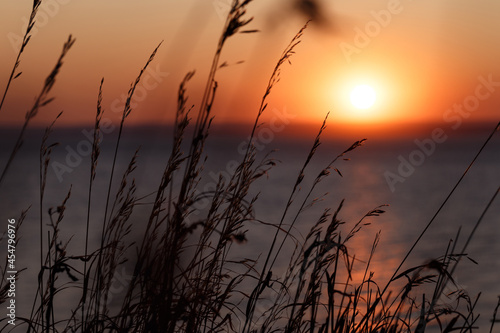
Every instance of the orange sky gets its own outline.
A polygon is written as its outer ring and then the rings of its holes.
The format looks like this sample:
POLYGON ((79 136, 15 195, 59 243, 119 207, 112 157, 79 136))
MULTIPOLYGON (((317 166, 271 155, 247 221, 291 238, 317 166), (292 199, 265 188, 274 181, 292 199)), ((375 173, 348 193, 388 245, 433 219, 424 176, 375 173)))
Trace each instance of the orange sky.
MULTIPOLYGON (((397 1, 335 1, 320 0, 323 25, 310 25, 292 60, 293 66, 284 66, 281 80, 271 94, 269 110, 287 110, 295 123, 319 123, 327 112, 331 111, 330 122, 375 126, 382 124, 396 125, 401 122, 439 122, 455 126, 459 122, 500 121, 500 2, 495 0, 397 1), (348 101, 349 92, 355 85, 367 82, 377 90, 377 101, 374 107, 364 112, 354 109, 348 101)), ((154 48, 160 41, 164 41, 138 92, 129 124, 167 123, 172 120, 178 85, 187 71, 195 69, 197 74, 188 87, 191 102, 195 104, 199 101, 210 63, 230 0, 151 1, 110 0, 104 1, 44 0, 31 41, 21 59, 22 74, 13 84, 0 115, 0 125, 15 125, 20 124, 56 60, 67 36, 71 33, 77 41, 67 58, 53 91, 56 100, 43 109, 32 124, 46 126, 60 110, 65 110, 59 125, 92 124, 94 117, 98 86, 101 77, 105 77, 104 94, 105 116, 117 121, 121 104, 120 96, 125 93, 154 48)), ((232 65, 218 72, 219 91, 215 106, 216 121, 230 123, 249 122, 253 120, 268 79, 282 51, 307 19, 286 0, 255 1, 249 5, 249 15, 256 18, 247 28, 261 30, 259 34, 241 34, 230 38, 221 59, 232 65)), ((15 44, 24 31, 33 1, 19 0, 0 3, 0 50, 0 92, 2 92, 15 59, 15 44)), ((264 120, 273 119, 271 111, 264 120)))

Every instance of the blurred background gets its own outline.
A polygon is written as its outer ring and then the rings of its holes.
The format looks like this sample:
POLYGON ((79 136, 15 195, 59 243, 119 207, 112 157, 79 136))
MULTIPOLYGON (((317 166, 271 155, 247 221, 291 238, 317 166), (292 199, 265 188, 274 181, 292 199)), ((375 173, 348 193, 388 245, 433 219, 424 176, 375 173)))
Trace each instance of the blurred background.
MULTIPOLYGON (((271 73, 285 47, 304 24, 312 18, 290 62, 282 67, 281 80, 273 89, 256 138, 259 155, 278 149, 272 156, 281 161, 254 190, 262 193, 255 212, 259 219, 272 223, 279 219, 298 172, 326 114, 330 112, 320 148, 307 174, 309 182, 336 156, 358 139, 369 138, 365 145, 335 165, 343 175, 332 174, 317 191, 317 197, 330 193, 318 206, 336 208, 342 199, 346 201, 340 217, 351 224, 377 205, 389 204, 384 215, 370 219, 371 224, 351 244, 362 269, 377 231, 382 230, 382 239, 372 265, 377 277, 386 281, 500 120, 500 2, 492 0, 397 1, 255 0, 249 4, 247 16, 255 19, 246 27, 260 32, 230 37, 221 56, 222 67, 216 76, 219 86, 214 107, 214 125, 206 149, 207 161, 200 189, 208 189, 242 158, 241 151, 249 135, 271 73), (370 85, 377 95, 374 105, 366 109, 356 109, 349 96, 356 85, 370 85)), ((106 126, 96 182, 101 194, 94 197, 96 220, 103 211, 103 198, 109 177, 111 158, 126 93, 155 47, 163 41, 157 55, 144 75, 132 102, 133 111, 126 122, 117 171, 122 173, 136 148, 142 144, 136 175, 139 195, 147 195, 155 189, 171 148, 171 130, 176 108, 178 86, 188 71, 197 71, 188 85, 189 103, 198 106, 231 0, 109 1, 43 0, 29 44, 22 55, 19 70, 23 74, 14 81, 0 113, 0 160, 3 167, 26 116, 70 33, 77 41, 69 52, 51 95, 57 97, 32 120, 23 146, 0 188, 0 211, 3 220, 17 216, 29 206, 38 207, 39 148, 43 131, 63 109, 50 141, 61 142, 51 157, 44 211, 60 204, 72 183, 73 193, 66 214, 66 237, 83 232, 89 171, 89 134, 93 130, 99 81, 104 77, 103 107, 106 126)), ((411 258, 411 264, 419 264, 444 254, 449 241, 462 226, 461 246, 500 183, 500 133, 496 133, 411 258)), ((500 272, 500 201, 496 201, 488 212, 467 253, 477 264, 464 259, 455 280, 474 297, 483 290, 478 307, 487 326, 500 291, 498 284, 500 272)), ((0 92, 4 89, 19 50, 33 4, 31 0, 0 1, 0 92)), ((38 210, 32 207, 27 217, 19 250, 20 261, 34 277, 38 267, 29 260, 37 240, 38 210)), ((266 244, 266 230, 260 224, 251 224, 241 255, 258 253, 266 244)), ((314 210, 304 216, 296 232, 302 236, 321 213, 314 210)), ((34 285, 27 279, 18 281, 29 306, 34 285)), ((141 214, 147 214, 147 207, 139 208, 134 218, 141 224, 141 214)), ((69 245, 81 252, 83 244, 76 239, 69 245)), ((97 242, 100 236, 97 229, 92 238, 97 242)))

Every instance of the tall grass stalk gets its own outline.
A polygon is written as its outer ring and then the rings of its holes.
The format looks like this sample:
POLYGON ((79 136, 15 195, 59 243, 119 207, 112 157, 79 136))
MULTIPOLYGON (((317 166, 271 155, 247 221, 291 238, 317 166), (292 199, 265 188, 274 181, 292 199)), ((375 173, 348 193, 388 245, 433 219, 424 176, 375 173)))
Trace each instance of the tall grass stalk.
MULTIPOLYGON (((456 190, 479 156, 495 134, 500 128, 500 122, 499 122, 484 142, 470 163, 456 183, 427 224, 409 249, 404 257, 401 261, 390 279, 382 290, 381 294, 384 295, 393 281, 396 280, 396 277, 406 261, 414 250, 435 220, 443 208, 456 190)), ((378 303, 375 303, 370 310, 366 317, 359 323, 360 327, 362 326, 364 322, 370 315, 375 309, 378 303)))
POLYGON ((89 187, 88 193, 87 216, 85 234, 84 266, 83 273, 83 290, 81 311, 82 313, 82 328, 84 332, 86 329, 85 318, 86 302, 88 287, 88 283, 89 275, 87 269, 87 264, 89 260, 88 255, 88 247, 90 228, 90 224, 91 204, 93 184, 95 179, 97 166, 100 153, 100 143, 101 139, 100 135, 100 124, 104 111, 102 108, 102 90, 104 81, 104 77, 100 82, 97 104, 97 108, 94 127, 90 168, 89 187))
MULTIPOLYGON (((103 219, 101 239, 100 249, 104 249, 104 237, 108 221, 108 211, 113 179, 119 147, 125 120, 130 114, 132 110, 131 101, 136 88, 139 83, 144 72, 153 60, 161 44, 161 42, 153 51, 143 68, 141 70, 135 81, 131 84, 122 115, 118 132, 118 136, 115 148, 112 162, 111 171, 107 193, 105 209, 103 219)), ((100 288, 100 282, 102 258, 102 251, 100 251, 98 256, 97 267, 97 276, 94 282, 98 284, 94 288, 99 291, 100 288)), ((96 297, 97 305, 95 306, 96 316, 97 318, 100 305, 101 297, 101 293, 98 292, 96 297)), ((109 219, 110 219, 114 209, 114 204, 111 210, 109 219)))
MULTIPOLYGON (((69 240, 62 239, 61 232, 66 208, 72 192, 71 186, 60 206, 48 208, 48 225, 44 213, 47 171, 55 144, 48 143, 55 121, 46 130, 40 150, 40 269, 37 289, 30 317, 24 321, 29 332, 201 332, 256 332, 319 333, 424 332, 431 323, 444 332, 473 330, 478 320, 474 313, 478 298, 471 298, 454 283, 452 276, 472 237, 497 196, 497 190, 470 234, 461 252, 455 251, 460 231, 441 257, 402 271, 403 266, 500 125, 497 126, 401 262, 387 284, 382 289, 375 280, 372 264, 380 239, 380 232, 375 234, 366 263, 358 258, 352 248, 352 239, 375 218, 385 213, 385 205, 377 206, 350 222, 340 218, 347 201, 343 200, 334 208, 315 211, 311 226, 303 239, 293 234, 298 222, 322 197, 315 197, 318 187, 333 171, 342 176, 336 165, 339 159, 364 144, 366 138, 355 142, 335 157, 314 177, 302 196, 301 190, 310 175, 310 168, 319 151, 328 116, 321 125, 291 187, 287 199, 277 221, 260 221, 254 207, 260 196, 252 192, 255 182, 270 171, 276 162, 268 155, 259 160, 255 143, 255 136, 272 90, 279 80, 283 64, 289 62, 307 26, 301 28, 284 50, 272 72, 259 106, 244 155, 229 179, 219 176, 213 190, 202 191, 205 146, 214 116, 213 108, 218 86, 216 79, 222 53, 227 40, 238 32, 251 33, 257 30, 241 30, 253 20, 246 17, 246 9, 251 0, 234 0, 218 40, 199 107, 191 128, 191 115, 194 109, 188 102, 187 87, 195 72, 188 72, 179 86, 170 155, 158 179, 158 185, 152 195, 139 198, 134 177, 139 149, 133 154, 114 192, 122 135, 126 119, 132 111, 131 100, 144 72, 153 60, 160 45, 156 47, 129 89, 113 151, 102 220, 99 243, 93 249, 88 238, 95 226, 91 223, 100 152, 100 124, 102 117, 103 79, 100 83, 95 117, 86 208, 84 254, 70 256, 68 249, 69 240), (232 258, 234 244, 246 242, 246 226, 251 220, 274 229, 267 251, 256 257, 232 258), (114 280, 119 268, 131 268, 133 273, 123 293, 110 305, 114 280), (68 318, 57 312, 60 294, 67 291, 76 293, 81 297, 70 306, 71 314, 68 318), (455 307, 447 307, 439 302, 450 282, 455 307), (150 211, 136 223, 131 218, 137 205, 149 205, 150 211), (280 277, 277 261, 285 256, 288 262, 280 277), (131 232, 142 231, 137 244, 130 239, 131 232), (430 297, 418 288, 433 287, 430 297), (190 128, 194 132, 190 140, 186 139, 190 128), (294 250, 284 251, 289 244, 294 250)), ((24 126, 5 169, 4 174, 20 146, 27 125, 40 108, 52 100, 48 95, 65 56, 74 41, 70 36, 56 67, 49 76, 32 110, 28 112, 24 126)), ((0 302, 5 299, 6 286, 1 279, 0 302)))
POLYGON ((500 296, 498 296, 498 301, 493 313, 493 317, 491 321, 490 331, 488 332, 492 333, 495 323, 499 322, 499 320, 497 318, 498 309, 500 308, 500 296))
POLYGON ((17 56, 9 77, 0 102, 0 112, 2 108, 6 97, 12 82, 22 74, 22 72, 16 72, 20 64, 21 57, 31 38, 30 32, 31 32, 36 22, 36 15, 41 4, 43 0, 34 0, 32 10, 28 22, 26 31, 22 41, 21 46, 17 54, 17 56))
MULTIPOLYGON (((61 54, 55 66, 46 79, 40 93, 36 98, 33 107, 25 114, 25 120, 18 137, 0 177, 0 184, 1 184, 13 160, 23 143, 23 138, 26 130, 30 122, 38 113, 41 107, 45 106, 51 102, 54 98, 49 98, 49 94, 55 82, 57 76, 63 64, 63 60, 74 43, 75 41, 70 34, 64 45, 61 54)), ((41 1, 35 1, 35 3, 39 3, 41 1)))
MULTIPOLYGON (((51 156, 52 149, 58 145, 58 143, 53 143, 49 145, 47 142, 57 120, 62 115, 62 111, 51 124, 46 129, 41 143, 39 166, 40 171, 39 180, 40 178, 39 191, 40 200, 39 209, 39 216, 40 250, 40 267, 42 268, 44 264, 44 260, 43 256, 44 250, 44 240, 43 242, 44 234, 43 209, 45 190, 47 183, 47 173, 51 156)), ((38 283, 40 300, 43 298, 43 274, 40 274, 38 283)), ((35 298, 30 316, 32 316, 36 302, 36 298, 35 298)), ((41 318, 43 319, 43 308, 41 318)), ((42 328, 44 325, 42 321, 42 328)))

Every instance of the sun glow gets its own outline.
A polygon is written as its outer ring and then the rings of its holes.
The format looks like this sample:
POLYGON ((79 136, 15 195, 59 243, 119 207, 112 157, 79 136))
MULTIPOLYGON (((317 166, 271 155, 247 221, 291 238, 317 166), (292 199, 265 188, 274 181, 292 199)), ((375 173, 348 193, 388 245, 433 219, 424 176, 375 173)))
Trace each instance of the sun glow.
POLYGON ((376 91, 370 86, 365 84, 363 85, 358 85, 351 91, 350 96, 350 100, 353 106, 359 109, 367 109, 373 106, 376 100, 376 91))
POLYGON ((402 102, 403 99, 410 100, 408 91, 402 91, 400 87, 402 84, 396 86, 395 82, 401 82, 403 79, 389 69, 380 66, 377 70, 367 65, 354 70, 350 69, 333 71, 325 74, 325 79, 321 83, 324 88, 322 92, 324 102, 332 111, 332 120, 338 123, 362 125, 363 124, 368 124, 372 125, 377 124, 383 126, 402 119, 406 119, 405 106, 402 102))

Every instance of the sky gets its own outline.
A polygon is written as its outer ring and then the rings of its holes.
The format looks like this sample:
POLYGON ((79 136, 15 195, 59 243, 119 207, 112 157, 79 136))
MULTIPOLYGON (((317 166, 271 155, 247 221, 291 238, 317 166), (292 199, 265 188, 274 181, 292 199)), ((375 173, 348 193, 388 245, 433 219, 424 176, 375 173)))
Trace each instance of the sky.
MULTIPOLYGON (((396 129, 403 124, 440 123, 455 127, 467 122, 499 122, 500 116, 500 2, 493 0, 442 0, 335 1, 317 0, 318 14, 306 30, 291 62, 283 66, 280 81, 271 93, 268 112, 262 120, 269 121, 277 114, 287 114, 297 124, 319 124, 329 111, 329 122, 341 125, 396 129), (370 85, 377 94, 373 107, 360 111, 349 100, 351 90, 359 84, 370 85)), ((52 93, 56 99, 44 108, 33 121, 33 126, 47 126, 60 111, 65 111, 58 124, 62 126, 87 126, 94 121, 99 80, 104 77, 103 104, 106 116, 114 122, 119 120, 124 95, 155 47, 162 42, 156 57, 143 77, 133 101, 133 111, 128 122, 137 125, 171 123, 175 112, 178 86, 187 71, 197 71, 188 86, 189 102, 196 106, 199 102, 219 37, 231 0, 151 0, 147 1, 113 0, 101 1, 43 0, 30 42, 22 56, 19 69, 23 73, 12 84, 0 115, 0 126, 19 126, 55 63, 69 33, 77 40, 67 57, 52 93)), ((298 5, 300 0, 255 0, 248 5, 247 17, 255 17, 247 29, 258 29, 259 33, 234 35, 225 46, 220 60, 230 65, 219 70, 216 77, 219 87, 214 107, 216 122, 224 124, 253 122, 270 75, 283 50, 309 17, 298 5)), ((20 40, 24 34, 33 1, 17 0, 0 2, 0 89, 2 93, 15 60, 20 40)))
MULTIPOLYGON (((270 76, 283 51, 294 36, 315 13, 292 57, 281 69, 281 80, 273 89, 261 120, 269 125, 255 135, 256 150, 267 152, 268 139, 288 124, 286 132, 311 142, 326 114, 329 134, 352 142, 367 137, 369 144, 384 135, 401 139, 388 147, 390 153, 374 158, 378 150, 368 151, 365 159, 351 169, 340 169, 366 189, 346 188, 353 201, 352 210, 371 200, 385 200, 383 193, 392 190, 388 202, 396 201, 393 212, 406 210, 405 204, 397 206, 398 199, 416 208, 411 220, 421 219, 447 187, 427 179, 426 175, 436 176, 435 170, 453 170, 439 175, 445 184, 467 166, 463 162, 470 150, 449 160, 446 151, 435 159, 425 159, 449 136, 462 136, 466 128, 479 128, 478 133, 485 138, 500 120, 500 0, 306 0, 319 6, 315 12, 308 11, 304 0, 252 0, 245 16, 255 18, 246 28, 260 30, 256 33, 233 35, 225 45, 219 62, 229 64, 217 72, 218 89, 213 109, 215 118, 213 128, 222 128, 220 136, 233 133, 247 137, 256 116, 270 76), (357 109, 350 101, 351 92, 359 85, 370 85, 377 95, 374 104, 366 109, 357 109), (403 162, 417 156, 426 165, 412 176, 401 177, 403 162), (444 169, 435 169, 435 163, 441 163, 444 169), (384 160, 382 165, 371 161, 384 160)), ((75 141, 61 141, 59 160, 67 169, 49 168, 50 176, 73 181, 86 165, 78 155, 78 163, 72 164, 70 149, 80 152, 93 128, 99 85, 104 77, 103 94, 104 122, 119 123, 127 91, 154 49, 161 43, 155 58, 143 76, 132 101, 132 111, 125 125, 171 125, 175 115, 178 88, 186 73, 195 70, 195 75, 186 87, 190 102, 197 111, 207 79, 212 59, 232 0, 42 0, 30 42, 21 57, 18 71, 22 73, 12 84, 0 113, 1 146, 12 149, 7 136, 16 137, 45 79, 56 63, 64 43, 70 34, 77 40, 66 57, 51 94, 56 99, 42 108, 29 127, 47 127, 63 111, 55 126, 63 133, 76 134, 75 141)), ((0 0, 0 99, 14 64, 34 0, 0 0)), ((20 159, 9 171, 26 180, 11 186, 31 197, 38 181, 36 172, 23 172, 34 167, 20 159)), ((144 149, 142 166, 148 171, 137 175, 147 185, 156 178, 149 170, 163 154, 154 144, 144 149)), ((481 187, 482 192, 465 190, 459 204, 465 208, 488 191, 481 187)), ((495 183, 490 173, 478 168, 480 176, 471 178, 474 188, 495 183)), ((51 183, 51 192, 66 191, 67 182, 51 183)), ((30 159, 37 156, 41 130, 34 150, 25 147, 30 159)), ((238 154, 247 142, 228 137, 228 142, 238 144, 238 154)), ((104 176, 111 165, 105 158, 99 165, 104 176)), ((111 131, 104 131, 106 147, 112 147, 111 131)), ((333 148, 327 144, 320 157, 328 158, 333 148)), ((75 186, 76 202, 85 200, 77 195, 85 188, 75 186)), ((278 187, 266 194, 278 197, 282 187, 278 187)), ((226 150, 213 150, 225 159, 226 150)), ((410 223, 409 228, 418 228, 420 224, 410 223)), ((489 147, 497 155, 498 146, 489 147)), ((390 256, 400 255, 397 248, 390 256)))

